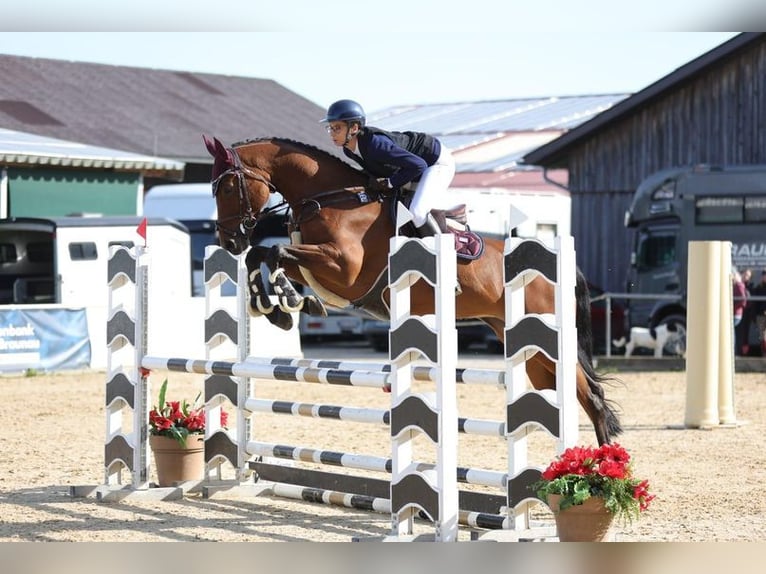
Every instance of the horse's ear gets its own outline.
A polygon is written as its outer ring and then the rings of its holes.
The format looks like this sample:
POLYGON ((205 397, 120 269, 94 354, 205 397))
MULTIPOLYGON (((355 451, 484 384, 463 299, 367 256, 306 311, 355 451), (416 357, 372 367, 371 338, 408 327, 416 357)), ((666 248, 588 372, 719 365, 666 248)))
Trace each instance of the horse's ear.
POLYGON ((212 139, 204 134, 202 134, 203 140, 208 151, 213 157, 216 157, 216 147, 214 141, 218 141, 214 138, 212 139))
POLYGON ((226 158, 228 160, 230 157, 230 153, 221 141, 216 138, 213 138, 214 143, 216 152, 216 155, 222 158, 226 158))
POLYGON ((214 137, 211 138, 203 134, 203 140, 207 149, 211 155, 215 158, 219 158, 222 160, 227 161, 230 159, 230 155, 228 151, 221 141, 214 137))

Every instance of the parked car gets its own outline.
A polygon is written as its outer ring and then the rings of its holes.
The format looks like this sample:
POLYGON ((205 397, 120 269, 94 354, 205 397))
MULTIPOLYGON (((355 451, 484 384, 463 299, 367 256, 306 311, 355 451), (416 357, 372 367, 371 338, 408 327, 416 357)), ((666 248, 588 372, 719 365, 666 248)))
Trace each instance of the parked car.
MULTIPOLYGON (((458 334, 458 350, 463 351, 474 345, 481 346, 492 352, 502 353, 503 344, 486 324, 478 320, 459 320, 457 324, 458 334)), ((604 355, 606 351, 606 302, 603 289, 589 283, 591 302, 591 317, 594 351, 595 355, 604 355)), ((362 331, 365 338, 376 351, 388 351, 388 342, 389 322, 369 319, 364 321, 362 331)), ((611 339, 616 341, 625 335, 625 306, 613 300, 611 306, 611 339)))

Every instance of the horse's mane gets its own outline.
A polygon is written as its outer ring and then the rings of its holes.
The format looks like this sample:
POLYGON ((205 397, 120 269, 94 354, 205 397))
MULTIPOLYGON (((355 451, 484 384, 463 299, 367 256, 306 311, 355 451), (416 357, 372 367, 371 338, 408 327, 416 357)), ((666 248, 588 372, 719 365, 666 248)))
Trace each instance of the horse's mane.
POLYGON ((246 145, 272 141, 278 143, 292 145, 303 150, 309 155, 318 160, 317 155, 320 155, 324 158, 339 163, 347 169, 355 170, 355 168, 340 158, 332 154, 327 151, 310 144, 286 138, 276 137, 262 137, 242 141, 233 144, 233 148, 246 145))

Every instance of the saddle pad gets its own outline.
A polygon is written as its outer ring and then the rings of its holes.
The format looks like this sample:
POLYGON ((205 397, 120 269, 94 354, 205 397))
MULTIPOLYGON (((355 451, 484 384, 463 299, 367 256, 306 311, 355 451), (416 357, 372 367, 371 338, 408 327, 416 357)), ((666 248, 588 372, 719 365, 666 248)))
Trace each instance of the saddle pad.
POLYGON ((484 248, 484 243, 483 238, 471 231, 461 231, 450 229, 450 232, 454 235, 455 247, 458 258, 470 260, 478 259, 482 255, 484 248))

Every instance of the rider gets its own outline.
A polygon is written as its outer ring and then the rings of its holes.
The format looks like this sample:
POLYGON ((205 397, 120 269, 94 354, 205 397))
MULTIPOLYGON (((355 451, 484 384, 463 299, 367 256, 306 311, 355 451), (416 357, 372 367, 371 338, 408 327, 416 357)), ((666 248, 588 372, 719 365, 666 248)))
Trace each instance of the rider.
POLYGON ((433 136, 418 132, 389 132, 366 124, 365 112, 360 104, 352 100, 344 99, 335 102, 329 107, 325 116, 320 122, 327 123, 327 130, 336 146, 342 146, 344 154, 359 164, 371 176, 370 187, 378 191, 398 189, 411 182, 417 183, 410 207, 417 233, 421 238, 440 232, 433 218, 428 216, 431 208, 440 206, 448 198, 446 191, 455 175, 455 162, 449 149, 433 136))

